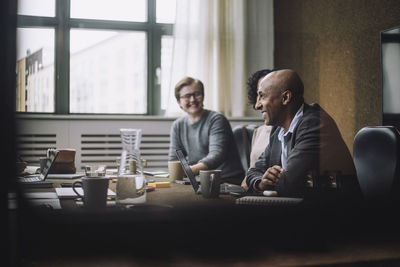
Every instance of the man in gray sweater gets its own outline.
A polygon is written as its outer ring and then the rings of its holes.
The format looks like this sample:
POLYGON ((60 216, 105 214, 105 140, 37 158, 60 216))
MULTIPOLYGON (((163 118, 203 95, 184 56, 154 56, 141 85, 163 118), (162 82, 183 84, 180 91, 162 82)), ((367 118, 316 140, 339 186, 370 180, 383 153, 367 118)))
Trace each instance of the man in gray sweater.
POLYGON ((244 173, 229 121, 221 114, 217 112, 204 109, 203 105, 204 95, 204 87, 201 81, 189 77, 185 77, 175 86, 175 96, 179 105, 187 114, 187 115, 174 121, 171 130, 171 139, 169 153, 169 160, 177 160, 175 149, 183 149, 187 156, 192 172, 197 176, 200 170, 208 170, 217 169, 221 170, 221 182, 226 182, 234 184, 240 184, 243 177, 244 173))

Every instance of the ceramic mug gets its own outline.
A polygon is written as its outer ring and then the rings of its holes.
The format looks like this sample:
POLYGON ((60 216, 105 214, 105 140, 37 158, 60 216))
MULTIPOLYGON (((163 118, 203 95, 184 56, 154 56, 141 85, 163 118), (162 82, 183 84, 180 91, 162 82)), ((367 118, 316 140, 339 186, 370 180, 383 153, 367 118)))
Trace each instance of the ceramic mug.
POLYGON ((206 198, 216 198, 219 196, 220 190, 221 170, 200 170, 200 176, 201 194, 206 198))
POLYGON ((107 198, 107 194, 109 183, 109 178, 99 177, 92 178, 88 177, 84 177, 79 181, 75 181, 72 185, 73 190, 78 196, 82 198, 84 203, 84 207, 91 210, 100 210, 106 208, 107 198), (83 196, 79 193, 76 187, 79 183, 83 190, 83 196))

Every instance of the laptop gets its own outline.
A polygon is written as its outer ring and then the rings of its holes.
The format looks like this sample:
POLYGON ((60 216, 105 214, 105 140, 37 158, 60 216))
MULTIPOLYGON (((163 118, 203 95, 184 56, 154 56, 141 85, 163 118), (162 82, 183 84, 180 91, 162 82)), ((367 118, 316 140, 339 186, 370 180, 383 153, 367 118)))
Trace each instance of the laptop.
MULTIPOLYGON (((186 175, 189 179, 195 192, 195 193, 200 194, 201 190, 199 185, 199 181, 192 172, 182 149, 176 149, 176 154, 179 160, 186 175)), ((237 185, 223 183, 223 184, 220 185, 220 193, 223 194, 231 194, 240 195, 245 193, 245 191, 241 186, 237 185)))
POLYGON ((23 185, 38 187, 43 186, 52 186, 52 182, 45 181, 47 177, 49 172, 52 168, 57 157, 59 153, 59 151, 55 150, 53 154, 52 152, 50 156, 49 154, 49 159, 46 164, 46 165, 43 169, 40 174, 36 174, 23 176, 21 177, 17 177, 19 183, 23 185))
POLYGON ((197 182, 195 176, 191 170, 189 165, 186 159, 182 149, 177 149, 176 152, 176 154, 178 158, 181 163, 183 169, 186 175, 189 179, 192 186, 194 190, 197 194, 201 193, 199 185, 199 182, 197 182))
MULTIPOLYGON (((241 205, 251 205, 274 206, 295 206, 303 203, 303 198, 275 197, 271 197, 264 193, 269 191, 264 191, 263 195, 247 195, 245 191, 241 186, 228 184, 221 184, 220 191, 221 194, 229 194, 238 196, 242 196, 240 198, 236 199, 235 203, 241 205)), ((201 190, 199 183, 196 179, 186 159, 182 149, 177 149, 176 154, 182 166, 194 189, 195 193, 200 194, 201 190)))
POLYGON ((80 178, 85 176, 85 174, 83 173, 76 173, 74 174, 49 174, 47 175, 47 179, 68 179, 66 180, 72 179, 70 180, 80 178))

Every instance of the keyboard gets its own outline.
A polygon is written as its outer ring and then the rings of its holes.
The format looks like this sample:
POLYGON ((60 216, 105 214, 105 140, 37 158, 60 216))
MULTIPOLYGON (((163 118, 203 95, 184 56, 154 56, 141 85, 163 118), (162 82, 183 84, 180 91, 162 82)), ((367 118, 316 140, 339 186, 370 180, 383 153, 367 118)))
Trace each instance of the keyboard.
POLYGON ((18 181, 21 183, 33 183, 42 181, 42 179, 41 175, 30 175, 28 176, 22 177, 18 177, 18 181))
POLYGON ((18 181, 22 187, 23 186, 25 189, 26 187, 31 188, 51 188, 53 187, 53 183, 48 181, 44 181, 40 174, 36 175, 31 175, 23 177, 18 177, 18 181))

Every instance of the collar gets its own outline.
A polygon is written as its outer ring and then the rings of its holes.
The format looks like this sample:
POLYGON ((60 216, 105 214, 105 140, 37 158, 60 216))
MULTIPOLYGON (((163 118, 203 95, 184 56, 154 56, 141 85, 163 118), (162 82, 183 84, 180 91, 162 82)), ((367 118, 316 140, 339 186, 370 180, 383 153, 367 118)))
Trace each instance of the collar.
POLYGON ((304 105, 304 103, 303 103, 296 113, 293 119, 292 120, 288 130, 285 134, 284 130, 285 129, 281 127, 280 132, 279 130, 278 137, 279 141, 283 142, 284 137, 288 135, 289 133, 293 133, 294 128, 296 127, 300 119, 303 115, 304 105))

